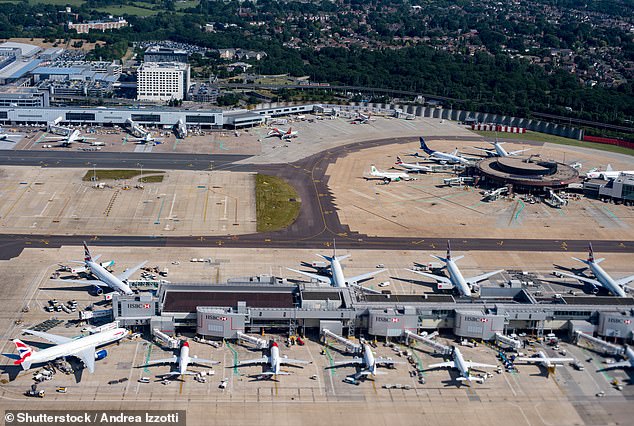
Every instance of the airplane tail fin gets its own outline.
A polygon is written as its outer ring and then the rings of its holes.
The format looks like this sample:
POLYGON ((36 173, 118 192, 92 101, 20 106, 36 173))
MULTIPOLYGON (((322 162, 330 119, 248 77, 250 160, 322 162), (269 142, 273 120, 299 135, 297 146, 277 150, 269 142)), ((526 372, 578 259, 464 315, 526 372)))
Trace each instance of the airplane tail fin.
POLYGON ((85 241, 84 240, 83 244, 85 255, 85 256, 84 260, 88 262, 88 261, 92 261, 92 257, 87 245, 85 241))
POLYGON ((426 144, 423 137, 420 137, 420 147, 423 151, 429 155, 433 154, 435 152, 429 148, 426 144))
POLYGON ((16 346, 20 357, 18 360, 14 361, 14 365, 21 365, 25 371, 30 368, 31 362, 30 358, 34 351, 27 345, 19 339, 14 339, 13 342, 16 346))
POLYGON ((375 174, 379 172, 378 171, 374 165, 372 166, 371 167, 371 174, 375 174))
POLYGON ((606 168, 606 171, 613 171, 613 169, 611 165, 612 164, 608 164, 606 168))
POLYGON ((450 240, 447 240, 447 248, 446 257, 447 261, 451 260, 451 251, 450 240))
POLYGON ((398 165, 403 163, 401 158, 399 157, 401 156, 397 156, 396 159, 397 160, 395 164, 397 164, 398 165))
POLYGON ((593 248, 592 247, 592 243, 589 243, 588 250, 588 257, 587 261, 589 262, 593 262, 595 261, 594 256, 593 248))

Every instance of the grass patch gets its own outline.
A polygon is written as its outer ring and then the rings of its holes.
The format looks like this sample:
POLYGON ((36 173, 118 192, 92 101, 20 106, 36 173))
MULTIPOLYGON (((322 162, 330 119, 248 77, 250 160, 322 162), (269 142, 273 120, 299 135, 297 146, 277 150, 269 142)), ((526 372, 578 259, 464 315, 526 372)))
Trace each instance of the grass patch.
POLYGON ((155 15, 162 11, 160 10, 152 10, 144 8, 134 6, 126 5, 114 5, 112 6, 104 7, 96 9, 95 10, 106 13, 111 14, 115 16, 129 15, 133 15, 142 17, 155 15))
POLYGON ((634 156, 634 150, 627 148, 613 145, 589 142, 582 141, 538 132, 528 131, 524 134, 504 133, 489 131, 473 131, 482 136, 493 139, 497 137, 501 139, 505 139, 521 141, 527 140, 572 146, 588 148, 630 155, 634 156))
MULTIPOLYGON (((96 171, 88 170, 81 180, 86 181, 92 181, 94 175, 97 180, 104 180, 127 179, 131 179, 141 174, 141 170, 116 170, 118 169, 111 170, 105 169, 101 170, 97 169, 96 171)), ((156 174, 165 173, 162 171, 144 171, 143 175, 148 174, 156 174)), ((153 176, 148 176, 149 178, 153 176)), ((145 176, 143 179, 145 180, 145 176)))
POLYGON ((158 183, 163 182, 164 178, 165 175, 161 174, 156 175, 144 176, 138 180, 140 181, 138 182, 147 183, 158 183))
POLYGON ((284 229, 295 221, 299 213, 301 202, 295 189, 287 182, 284 179, 274 176, 258 174, 256 177, 256 201, 257 223, 257 232, 263 232, 284 229))

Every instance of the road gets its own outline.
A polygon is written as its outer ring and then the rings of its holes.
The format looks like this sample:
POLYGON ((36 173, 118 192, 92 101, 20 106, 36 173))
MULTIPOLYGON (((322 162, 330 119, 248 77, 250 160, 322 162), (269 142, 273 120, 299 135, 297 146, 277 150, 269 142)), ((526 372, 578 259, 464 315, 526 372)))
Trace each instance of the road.
MULTIPOLYGON (((181 169, 202 170, 209 169, 210 160, 214 162, 214 170, 220 169, 276 175, 288 180, 297 190, 302 202, 299 218, 285 230, 272 232, 234 236, 185 236, 181 237, 66 235, 26 235, 0 234, 0 259, 8 259, 18 255, 26 247, 58 247, 62 245, 80 245, 84 240, 90 241, 92 245, 155 247, 200 247, 217 246, 243 248, 253 247, 290 248, 321 248, 330 246, 335 238, 339 247, 347 249, 424 250, 437 250, 441 252, 446 248, 446 238, 429 238, 423 235, 408 237, 373 237, 351 231, 347 225, 341 223, 332 195, 328 187, 328 177, 325 173, 329 165, 339 157, 358 150, 385 144, 402 144, 411 142, 411 138, 391 138, 379 140, 359 142, 330 149, 293 163, 258 165, 233 163, 248 157, 236 155, 217 155, 130 153, 72 153, 57 151, 14 151, 0 153, 0 165, 42 165, 48 167, 85 167, 95 162, 100 167, 133 167, 141 161, 146 169, 181 169)), ((563 251, 584 252, 587 247, 588 240, 522 239, 452 239, 452 247, 459 251, 536 251, 559 252, 563 251)), ((598 253, 634 253, 634 241, 593 240, 593 246, 598 253)))

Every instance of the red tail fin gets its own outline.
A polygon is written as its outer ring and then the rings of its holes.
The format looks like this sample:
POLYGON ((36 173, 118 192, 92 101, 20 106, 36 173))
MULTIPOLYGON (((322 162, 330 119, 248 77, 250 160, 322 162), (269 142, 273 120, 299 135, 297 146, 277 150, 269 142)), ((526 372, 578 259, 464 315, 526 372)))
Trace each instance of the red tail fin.
POLYGON ((88 248, 86 242, 83 243, 84 248, 85 256, 84 260, 88 262, 91 261, 92 261, 92 257, 88 248))
POLYGON ((447 240, 447 251, 446 258, 447 260, 451 260, 451 253, 450 240, 447 240))
POLYGON ((588 261, 589 262, 594 262, 594 255, 592 245, 593 244, 589 243, 588 261))

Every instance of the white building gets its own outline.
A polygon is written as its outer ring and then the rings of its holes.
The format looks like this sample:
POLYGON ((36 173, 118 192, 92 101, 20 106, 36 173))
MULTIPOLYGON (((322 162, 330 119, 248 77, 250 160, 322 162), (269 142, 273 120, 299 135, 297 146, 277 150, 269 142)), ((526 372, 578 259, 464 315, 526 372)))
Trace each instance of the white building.
POLYGON ((142 64, 139 68, 137 74, 137 99, 141 100, 158 101, 181 100, 185 98, 190 85, 190 68, 188 64, 178 63, 156 63, 148 62, 142 64))

